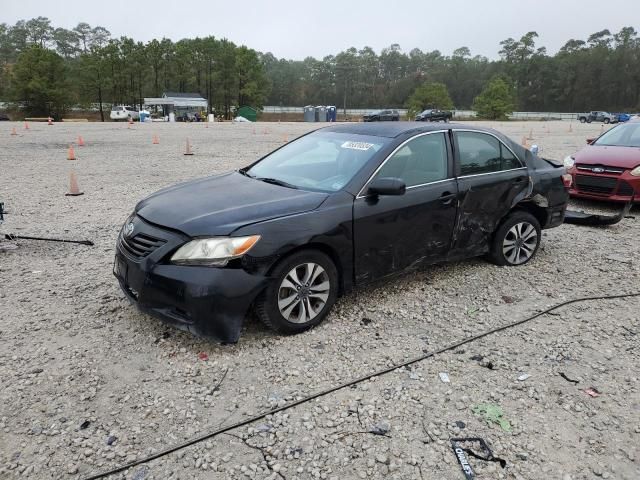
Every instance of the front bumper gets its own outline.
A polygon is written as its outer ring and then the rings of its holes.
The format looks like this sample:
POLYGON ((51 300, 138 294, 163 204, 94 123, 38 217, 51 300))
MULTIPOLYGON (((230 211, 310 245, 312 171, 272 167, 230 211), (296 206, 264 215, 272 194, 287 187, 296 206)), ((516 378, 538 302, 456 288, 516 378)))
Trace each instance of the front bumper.
POLYGON ((114 263, 114 274, 127 298, 142 311, 182 329, 203 337, 213 338, 226 343, 233 343, 238 340, 245 317, 255 298, 266 285, 267 278, 258 274, 251 274, 240 268, 221 268, 173 265, 166 262, 167 257, 189 238, 183 235, 155 227, 136 217, 132 239, 142 234, 145 239, 151 237, 165 241, 159 247, 141 258, 131 251, 122 234, 119 235, 114 263))
POLYGON ((640 177, 633 176, 627 170, 618 175, 605 173, 601 174, 594 174, 587 171, 578 170, 573 166, 569 171, 572 176, 572 185, 569 191, 570 196, 580 198, 625 203, 631 201, 640 202, 640 177))

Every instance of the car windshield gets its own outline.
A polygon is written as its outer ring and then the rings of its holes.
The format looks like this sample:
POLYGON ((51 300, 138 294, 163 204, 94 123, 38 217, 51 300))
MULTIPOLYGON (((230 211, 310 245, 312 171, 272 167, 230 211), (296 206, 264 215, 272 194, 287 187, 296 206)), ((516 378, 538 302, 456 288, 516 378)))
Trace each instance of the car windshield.
POLYGON ((617 126, 607 132, 597 139, 594 145, 605 146, 640 147, 640 123, 629 123, 617 126))
POLYGON ((240 170, 245 174, 272 183, 276 183, 293 188, 329 192, 334 192, 343 188, 355 175, 390 139, 382 137, 332 132, 314 132, 288 144, 264 158, 248 170, 240 170))
POLYGON ((425 110, 421 113, 423 114, 427 114, 432 112, 432 110, 430 109, 426 109, 428 110, 425 110))

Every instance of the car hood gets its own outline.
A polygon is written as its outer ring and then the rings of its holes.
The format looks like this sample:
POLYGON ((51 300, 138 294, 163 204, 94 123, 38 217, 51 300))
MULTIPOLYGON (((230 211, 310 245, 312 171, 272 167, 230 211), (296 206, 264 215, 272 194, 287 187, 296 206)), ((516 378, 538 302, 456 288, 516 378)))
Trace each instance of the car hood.
POLYGON ((227 235, 240 227, 274 218, 301 213, 315 209, 327 198, 328 194, 298 190, 266 183, 245 176, 237 172, 233 172, 222 175, 209 177, 180 184, 158 191, 140 202, 136 207, 136 213, 148 222, 180 231, 192 237, 219 235, 227 235))
POLYGON ((575 155, 575 159, 576 163, 595 165, 601 165, 618 167, 628 169, 634 168, 640 164, 640 148, 636 147, 601 146, 595 145, 591 145, 585 147, 575 155))

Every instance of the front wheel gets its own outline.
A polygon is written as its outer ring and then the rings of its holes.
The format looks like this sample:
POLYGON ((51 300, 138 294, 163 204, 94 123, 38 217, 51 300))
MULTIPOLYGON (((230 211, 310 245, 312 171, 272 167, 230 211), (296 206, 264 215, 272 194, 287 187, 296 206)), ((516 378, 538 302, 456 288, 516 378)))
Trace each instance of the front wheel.
POLYGON ((605 124, 609 124, 610 123, 610 119, 609 118, 605 118, 604 121, 605 124))
POLYGON ((270 276, 273 280, 256 301, 256 312, 258 316, 267 326, 280 333, 293 334, 302 332, 320 323, 328 314, 337 298, 338 288, 338 274, 336 266, 328 256, 321 252, 314 250, 304 250, 295 253, 281 261, 274 269, 270 276))
POLYGON ((586 118, 582 117, 579 119, 580 123, 584 123, 586 122, 586 118))
POLYGON ((539 247, 541 235, 541 229, 539 221, 530 213, 522 211, 515 211, 506 218, 495 232, 490 251, 488 256, 489 260, 497 265, 506 266, 516 266, 525 264, 533 258, 539 247))

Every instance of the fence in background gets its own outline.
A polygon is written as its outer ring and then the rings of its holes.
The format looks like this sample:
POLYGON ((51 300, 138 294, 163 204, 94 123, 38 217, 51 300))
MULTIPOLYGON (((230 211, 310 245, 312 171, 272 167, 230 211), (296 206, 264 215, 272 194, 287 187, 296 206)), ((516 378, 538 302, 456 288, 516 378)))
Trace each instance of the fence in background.
MULTIPOLYGON (((508 117, 512 120, 576 120, 578 113, 552 112, 514 112, 508 117)), ((303 116, 303 107, 277 106, 265 106, 262 111, 268 113, 298 113, 303 116)), ((452 110, 454 119, 471 119, 477 116, 476 112, 471 110, 452 110)), ((346 109, 346 115, 358 117, 381 109, 367 108, 365 109, 346 109)), ((396 109, 402 117, 407 114, 407 109, 396 109)), ((343 114, 344 110, 338 107, 338 113, 343 114)))

